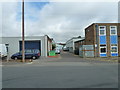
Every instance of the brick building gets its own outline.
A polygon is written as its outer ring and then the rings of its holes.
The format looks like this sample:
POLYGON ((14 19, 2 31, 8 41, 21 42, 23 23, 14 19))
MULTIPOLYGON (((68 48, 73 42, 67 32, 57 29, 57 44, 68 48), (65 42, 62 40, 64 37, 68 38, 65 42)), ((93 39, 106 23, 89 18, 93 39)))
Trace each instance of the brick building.
POLYGON ((97 57, 105 57, 118 56, 118 53, 120 56, 120 31, 118 25, 118 23, 93 23, 92 25, 88 26, 85 30, 85 45, 94 45, 94 56, 97 57))
POLYGON ((118 51, 120 57, 120 22, 118 25, 118 51))

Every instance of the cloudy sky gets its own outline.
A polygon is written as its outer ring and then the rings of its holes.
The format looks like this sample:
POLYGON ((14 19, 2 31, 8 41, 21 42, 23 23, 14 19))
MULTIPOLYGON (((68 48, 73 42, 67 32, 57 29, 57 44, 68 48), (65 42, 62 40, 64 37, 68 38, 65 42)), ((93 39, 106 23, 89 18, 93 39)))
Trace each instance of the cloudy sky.
MULTIPOLYGON (((79 36, 83 36, 84 38, 84 29, 89 25, 93 23, 117 23, 118 19, 118 2, 67 2, 52 2, 48 1, 46 2, 25 2, 25 35, 28 36, 37 36, 46 35, 46 34, 53 38, 57 42, 65 42, 69 39, 73 37, 79 36)), ((2 21, 1 23, 0 21, 0 25, 2 29, 2 36, 21 36, 21 2, 2 2, 2 8, 0 8, 0 10, 2 13, 0 14, 0 18, 2 21)), ((0 5, 1 7, 1 2, 0 5)), ((112 0, 114 1, 116 0, 112 0)))

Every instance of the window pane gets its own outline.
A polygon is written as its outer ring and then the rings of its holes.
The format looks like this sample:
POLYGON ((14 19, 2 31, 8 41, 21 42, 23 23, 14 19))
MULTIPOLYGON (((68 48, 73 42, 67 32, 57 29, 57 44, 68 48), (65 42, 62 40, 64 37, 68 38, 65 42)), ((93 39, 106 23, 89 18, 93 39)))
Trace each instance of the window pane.
POLYGON ((100 35, 104 35, 104 30, 100 30, 100 35))
POLYGON ((115 27, 111 27, 111 30, 115 30, 116 28, 115 27))
POLYGON ((106 28, 104 27, 100 27, 100 29, 104 30, 106 28))
POLYGON ((25 50, 26 53, 31 53, 31 50, 25 50))
POLYGON ((112 47, 111 50, 112 53, 116 53, 117 51, 117 47, 112 47))
POLYGON ((116 31, 115 30, 111 30, 111 34, 116 34, 116 31))
POLYGON ((106 53, 106 48, 101 48, 101 53, 106 53))

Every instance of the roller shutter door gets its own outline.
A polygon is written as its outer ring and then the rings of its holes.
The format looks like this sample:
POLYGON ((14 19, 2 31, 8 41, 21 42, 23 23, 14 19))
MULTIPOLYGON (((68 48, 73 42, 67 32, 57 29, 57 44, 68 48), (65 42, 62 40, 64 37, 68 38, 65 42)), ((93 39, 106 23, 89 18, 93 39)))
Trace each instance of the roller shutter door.
MULTIPOLYGON (((35 41, 25 41, 25 49, 39 49, 41 53, 41 41, 39 40, 35 41)), ((20 50, 19 48, 20 52, 22 49, 22 41, 19 41, 19 46, 20 50)))

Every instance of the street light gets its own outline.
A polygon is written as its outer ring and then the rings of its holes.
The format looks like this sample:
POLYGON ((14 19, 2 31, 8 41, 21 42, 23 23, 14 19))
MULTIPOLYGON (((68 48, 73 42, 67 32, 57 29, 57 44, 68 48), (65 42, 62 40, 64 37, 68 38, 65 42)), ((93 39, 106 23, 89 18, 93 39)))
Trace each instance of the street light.
POLYGON ((25 45, 24 38, 24 0, 22 0, 22 62, 25 62, 25 51, 24 53, 25 49, 24 43, 25 45))

